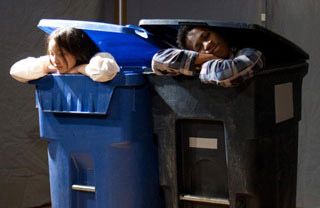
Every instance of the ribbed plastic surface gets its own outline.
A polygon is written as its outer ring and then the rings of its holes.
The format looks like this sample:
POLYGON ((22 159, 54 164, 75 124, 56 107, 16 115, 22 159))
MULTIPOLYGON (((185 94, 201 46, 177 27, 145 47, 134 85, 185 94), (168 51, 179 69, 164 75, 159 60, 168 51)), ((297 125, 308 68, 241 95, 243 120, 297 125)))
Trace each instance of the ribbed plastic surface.
POLYGON ((119 73, 115 78, 115 79, 109 82, 93 82, 88 77, 78 74, 54 75, 55 74, 48 75, 44 78, 36 81, 30 82, 37 85, 37 107, 42 109, 43 112, 64 113, 93 114, 106 114, 114 91, 118 87, 143 85, 145 81, 142 76, 136 73, 128 74, 119 73))

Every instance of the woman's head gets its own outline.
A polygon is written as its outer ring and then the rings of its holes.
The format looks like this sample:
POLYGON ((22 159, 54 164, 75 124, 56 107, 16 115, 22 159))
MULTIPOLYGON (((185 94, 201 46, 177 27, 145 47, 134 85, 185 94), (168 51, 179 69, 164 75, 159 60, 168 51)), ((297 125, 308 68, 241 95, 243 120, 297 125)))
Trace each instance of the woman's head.
POLYGON ((59 28, 50 34, 47 39, 47 52, 50 58, 50 63, 61 73, 66 73, 75 66, 82 64, 87 64, 90 60, 99 50, 95 43, 90 39, 86 33, 79 29, 73 28, 59 28))

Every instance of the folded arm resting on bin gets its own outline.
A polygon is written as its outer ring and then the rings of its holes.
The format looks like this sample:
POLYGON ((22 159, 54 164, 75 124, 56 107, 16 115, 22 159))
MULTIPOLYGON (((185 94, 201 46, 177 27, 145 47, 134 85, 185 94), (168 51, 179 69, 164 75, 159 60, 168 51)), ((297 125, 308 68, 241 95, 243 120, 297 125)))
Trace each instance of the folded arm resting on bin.
MULTIPOLYGON (((81 73, 88 76, 93 80, 99 82, 103 82, 108 81, 114 78, 116 74, 121 70, 114 59, 111 54, 107 53, 98 53, 91 58, 89 64, 85 64, 74 67, 71 71, 67 72, 71 74, 74 73, 81 73)), ((49 56, 42 56, 38 58, 33 57, 29 57, 25 59, 20 60, 13 65, 10 70, 10 75, 15 79, 21 82, 25 82, 43 77, 49 73, 56 72, 51 66, 50 68, 50 63, 49 56)))
POLYGON ((107 53, 99 53, 90 59, 90 60, 89 64, 80 65, 75 67, 79 67, 78 71, 83 74, 88 76, 93 80, 99 82, 105 82, 113 79, 120 70, 120 69, 118 65, 111 54, 107 53))
POLYGON ((171 48, 167 49, 161 50, 154 55, 152 61, 152 70, 158 75, 169 75, 173 76, 181 74, 189 76, 193 76, 196 74, 195 65, 195 61, 198 56, 198 53, 194 51, 188 50, 177 49, 173 48, 171 48))
MULTIPOLYGON (((251 77, 259 70, 263 68, 264 62, 262 53, 256 49, 248 48, 237 51, 236 55, 228 59, 214 59, 207 61, 201 65, 199 79, 200 77, 201 82, 219 85, 226 87, 236 86, 241 80, 245 80, 251 77)), ((196 60, 199 55, 200 54, 194 51, 170 48, 162 50, 155 54, 152 61, 152 70, 158 75, 177 75, 182 74, 190 76, 194 76, 196 73, 196 60)))

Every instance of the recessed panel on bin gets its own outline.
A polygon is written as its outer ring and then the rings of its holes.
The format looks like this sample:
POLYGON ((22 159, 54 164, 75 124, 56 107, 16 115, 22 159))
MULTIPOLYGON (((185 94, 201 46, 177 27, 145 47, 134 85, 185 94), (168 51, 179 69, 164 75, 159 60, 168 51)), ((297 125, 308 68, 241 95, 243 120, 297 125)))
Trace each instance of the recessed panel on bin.
MULTIPOLYGON (((196 203, 192 197, 200 199, 204 197, 210 199, 217 198, 228 199, 228 186, 227 171, 225 146, 224 129, 222 122, 214 121, 188 120, 179 120, 177 123, 177 160, 179 187, 179 196, 187 196, 181 198, 180 202, 183 206, 181 207, 191 207, 187 205, 196 203)), ((208 203, 210 206, 210 201, 198 200, 202 202, 197 205, 191 206, 200 208, 208 207, 208 203)))
POLYGON ((290 82, 289 83, 285 83, 276 85, 274 86, 275 102, 275 122, 278 123, 285 121, 289 119, 294 118, 294 111, 293 92, 293 84, 294 83, 290 82))
POLYGON ((91 154, 87 152, 76 152, 74 153, 70 153, 71 165, 70 173, 72 180, 72 187, 73 191, 72 194, 72 198, 73 204, 77 207, 81 208, 94 207, 96 206, 95 195, 94 189, 96 184, 96 179, 94 171, 94 165, 93 158, 91 154))

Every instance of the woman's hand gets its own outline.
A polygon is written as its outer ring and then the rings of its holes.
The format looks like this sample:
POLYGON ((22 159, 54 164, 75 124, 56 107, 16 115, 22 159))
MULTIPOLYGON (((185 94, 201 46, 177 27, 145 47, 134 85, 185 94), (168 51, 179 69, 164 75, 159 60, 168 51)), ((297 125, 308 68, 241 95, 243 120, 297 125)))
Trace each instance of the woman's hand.
POLYGON ((52 73, 57 71, 57 69, 53 66, 51 65, 50 60, 48 55, 44 56, 42 56, 36 59, 40 62, 38 63, 41 63, 43 72, 49 74, 47 73, 52 73))
POLYGON ((80 73, 88 76, 88 75, 85 71, 85 69, 88 64, 81 64, 83 65, 79 65, 74 67, 69 71, 68 70, 68 74, 75 74, 80 73))
POLYGON ((57 72, 57 69, 53 66, 50 64, 45 68, 45 72, 48 73, 50 73, 57 72))

